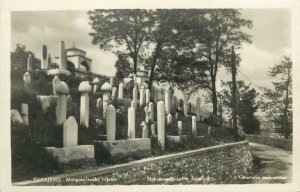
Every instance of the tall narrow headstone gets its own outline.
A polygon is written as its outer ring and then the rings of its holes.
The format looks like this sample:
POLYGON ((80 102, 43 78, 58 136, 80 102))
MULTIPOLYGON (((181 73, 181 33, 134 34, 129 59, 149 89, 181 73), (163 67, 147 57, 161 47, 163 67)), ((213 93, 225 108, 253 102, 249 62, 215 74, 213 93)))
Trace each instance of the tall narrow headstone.
POLYGON ((96 76, 93 80, 93 92, 94 94, 97 93, 97 89, 98 89, 100 83, 100 79, 97 77, 96 76))
POLYGON ((59 45, 59 63, 58 61, 59 65, 59 68, 64 70, 67 69, 67 64, 65 63, 67 63, 66 59, 65 50, 65 46, 64 41, 61 41, 59 45))
POLYGON ((77 146, 78 144, 78 125, 74 116, 69 116, 67 120, 64 122, 63 129, 63 147, 68 147, 77 146))
POLYGON ((116 99, 117 97, 117 89, 118 88, 114 87, 112 89, 112 99, 116 99))
POLYGON ((135 138, 135 120, 136 122, 135 118, 136 120, 135 108, 133 107, 129 107, 128 110, 128 138, 133 139, 135 138))
POLYGON ((123 83, 120 83, 119 86, 118 94, 118 98, 123 98, 123 83))
POLYGON ((157 104, 157 123, 158 137, 158 141, 162 148, 163 151, 165 148, 165 108, 164 103, 163 101, 159 101, 157 104))
POLYGON ((114 77, 110 77, 110 84, 113 88, 114 86, 114 77))
POLYGON ((197 135, 196 121, 196 117, 194 116, 192 116, 192 133, 193 135, 197 135))
POLYGON ((146 98, 146 105, 148 105, 150 101, 150 95, 151 97, 150 92, 150 90, 148 89, 147 88, 145 92, 146 98))
MULTIPOLYGON (((135 103, 136 105, 137 103, 137 86, 134 86, 133 91, 133 100, 135 103)), ((136 106, 135 107, 136 109, 136 106)))
POLYGON ((140 89, 140 106, 144 106, 145 102, 145 92, 143 84, 140 89))
POLYGON ((150 120, 148 107, 146 107, 144 108, 145 116, 145 122, 148 123, 149 123, 150 120))
POLYGON ((56 90, 56 88, 61 81, 59 77, 57 76, 56 75, 53 79, 52 83, 53 93, 55 95, 57 95, 56 90))
POLYGON ((81 82, 78 89, 81 93, 80 104, 80 124, 86 126, 88 129, 89 125, 89 94, 92 90, 92 88, 88 81, 84 81, 82 82, 81 82))
POLYGON ((106 82, 102 85, 101 90, 103 93, 103 115, 105 118, 106 114, 106 109, 108 105, 108 100, 109 102, 111 92, 112 90, 112 86, 107 82, 106 82))
POLYGON ((42 60, 41 69, 48 69, 47 53, 47 46, 45 45, 43 45, 42 50, 42 60))
POLYGON ((201 115, 200 117, 201 114, 201 110, 200 112, 201 108, 201 98, 199 97, 197 97, 196 104, 196 109, 197 121, 200 121, 201 119, 201 115))
POLYGON ((165 106, 166 114, 169 114, 170 112, 171 107, 170 109, 171 106, 169 105, 171 105, 170 90, 168 89, 166 90, 165 91, 165 106))
POLYGON ((156 124, 152 124, 151 127, 151 135, 154 136, 156 135, 156 124))
POLYGON ((113 105, 109 105, 107 108, 106 113, 106 121, 107 137, 107 141, 114 141, 116 137, 115 138, 116 134, 116 110, 114 106, 113 105))
POLYGON ((32 55, 33 54, 29 54, 27 61, 27 71, 29 71, 29 72, 33 70, 33 59, 34 59, 32 55))
POLYGON ((137 104, 136 101, 131 101, 131 107, 136 108, 137 104))
POLYGON ((148 138, 148 129, 147 125, 144 121, 141 123, 142 133, 142 138, 148 138))
POLYGON ((29 72, 26 72, 23 76, 24 83, 25 87, 28 87, 31 82, 31 76, 29 72))
POLYGON ((173 115, 169 114, 167 116, 167 125, 171 125, 172 123, 172 116, 173 115))
POLYGON ((67 113, 67 96, 66 96, 69 92, 69 88, 67 84, 63 81, 59 82, 55 89, 56 94, 58 95, 56 109, 56 124, 61 125, 65 122, 67 113))
POLYGON ((154 121, 154 106, 153 102, 150 102, 149 105, 149 117, 151 121, 154 121))
POLYGON ((181 135, 182 135, 182 127, 183 129, 182 125, 182 121, 178 121, 178 134, 181 135))
POLYGON ((21 113, 23 121, 24 124, 28 126, 29 124, 29 120, 28 116, 29 116, 28 108, 28 104, 22 103, 21 106, 21 113))

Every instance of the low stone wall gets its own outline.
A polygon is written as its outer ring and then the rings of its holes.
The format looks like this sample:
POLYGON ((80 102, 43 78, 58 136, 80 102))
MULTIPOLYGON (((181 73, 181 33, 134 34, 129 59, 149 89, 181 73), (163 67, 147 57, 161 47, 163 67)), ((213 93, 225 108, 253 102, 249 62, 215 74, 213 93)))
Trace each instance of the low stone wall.
MULTIPOLYGON (((253 160, 249 149, 249 145, 247 141, 240 142, 215 146, 201 149, 193 150, 180 153, 161 156, 134 161, 128 163, 99 168, 94 170, 84 171, 57 176, 54 177, 59 179, 59 183, 52 184, 44 183, 25 183, 28 185, 109 185, 121 184, 125 185, 132 184, 206 184, 215 183, 219 184, 224 183, 241 183, 241 178, 252 174, 253 166, 253 160)), ((26 184, 24 183, 20 183, 18 185, 26 184)))
POLYGON ((293 145, 292 141, 291 141, 284 139, 275 138, 259 135, 251 135, 247 134, 245 135, 247 139, 247 140, 251 142, 263 144, 268 145, 275 147, 282 148, 287 150, 292 151, 292 145, 293 145))

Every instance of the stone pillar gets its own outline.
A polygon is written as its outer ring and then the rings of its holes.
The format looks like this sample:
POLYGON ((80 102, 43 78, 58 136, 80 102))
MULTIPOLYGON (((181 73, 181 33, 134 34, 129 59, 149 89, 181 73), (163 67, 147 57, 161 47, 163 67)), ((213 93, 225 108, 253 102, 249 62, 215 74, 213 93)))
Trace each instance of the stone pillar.
POLYGON ((67 84, 63 81, 62 81, 56 86, 55 91, 57 95, 58 95, 56 109, 56 124, 61 125, 66 121, 67 109, 67 96, 66 96, 69 92, 69 88, 67 84))
POLYGON ((28 116, 29 116, 28 108, 28 104, 22 103, 21 106, 21 113, 23 121, 23 124, 27 126, 29 125, 29 120, 28 116))
POLYGON ((112 99, 116 99, 117 97, 117 89, 118 88, 114 87, 112 89, 112 99))
POLYGON ((151 93, 150 95, 150 90, 148 89, 147 88, 145 92, 146 100, 146 105, 148 105, 150 101, 151 93))
POLYGON ((149 104, 149 116, 150 120, 154 121, 154 105, 151 101, 149 104))
POLYGON ((112 90, 112 86, 107 82, 106 82, 102 85, 101 90, 103 93, 103 115, 105 118, 106 114, 105 116, 106 112, 106 109, 108 105, 108 100, 109 102, 111 92, 112 90))
POLYGON ((144 106, 145 102, 145 92, 143 84, 140 89, 140 106, 144 106))
POLYGON ((123 83, 119 83, 118 97, 118 98, 122 99, 123 97, 123 83))
POLYGON ((110 77, 110 84, 113 88, 114 86, 114 77, 110 77))
POLYGON ((29 71, 29 72, 33 70, 33 62, 34 58, 33 58, 32 54, 29 53, 29 55, 27 61, 27 71, 29 71))
POLYGON ((199 97, 197 97, 196 104, 196 109, 197 121, 200 121, 201 119, 201 98, 199 97))
POLYGON ((45 45, 43 45, 42 50, 42 58, 41 69, 48 69, 47 53, 47 46, 45 45))
POLYGON ((157 104, 157 121, 158 137, 158 141, 160 144, 162 148, 163 151, 165 148, 165 114, 164 103, 163 101, 159 101, 157 104))
POLYGON ((178 121, 178 134, 181 135, 182 135, 182 121, 178 121))
POLYGON ((148 107, 146 107, 144 108, 145 116, 145 122, 148 123, 149 123, 149 119, 150 120, 148 107))
POLYGON ((170 90, 168 89, 166 90, 165 91, 165 106, 166 114, 169 114, 170 112, 171 107, 170 109, 171 106, 169 105, 171 105, 170 90))
POLYGON ((100 79, 97 77, 96 76, 93 80, 93 94, 96 94, 98 88, 100 83, 100 79))
POLYGON ((65 70, 67 69, 67 64, 65 52, 65 45, 63 41, 61 41, 59 45, 59 60, 58 65, 59 63, 59 68, 65 70))
POLYGON ((23 76, 24 83, 25 87, 28 87, 31 82, 31 76, 29 72, 26 72, 23 76))
POLYGON ((107 108, 106 115, 106 121, 107 137, 107 141, 115 141, 116 129, 116 110, 114 106, 113 105, 109 105, 107 108))
POLYGON ((56 88, 61 81, 58 76, 55 76, 53 79, 52 83, 53 93, 54 95, 58 95, 57 94, 55 90, 56 90, 56 88))
POLYGON ((130 139, 134 139, 135 137, 135 120, 136 122, 135 118, 136 120, 135 108, 133 107, 129 107, 128 110, 128 138, 130 139))
POLYGON ((171 125, 172 123, 172 116, 173 115, 169 114, 167 116, 167 125, 171 125))
POLYGON ((137 86, 134 86, 133 91, 133 101, 135 102, 135 106, 134 106, 136 109, 137 99, 137 86))
POLYGON ((192 134, 196 136, 197 136, 197 132, 196 121, 196 117, 194 116, 192 116, 192 134))
POLYGON ((92 91, 92 87, 91 86, 88 82, 89 81, 84 81, 80 83, 78 91, 81 92, 80 107, 80 124, 85 126, 88 127, 89 127, 89 96, 88 94, 92 91))
POLYGON ((67 120, 64 122, 63 129, 63 147, 68 147, 77 146, 78 144, 78 125, 74 116, 69 116, 67 120))
POLYGON ((144 121, 141 123, 142 133, 142 138, 148 138, 148 129, 147 125, 144 121))
POLYGON ((151 127, 151 135, 154 136, 156 135, 156 124, 152 124, 151 127))

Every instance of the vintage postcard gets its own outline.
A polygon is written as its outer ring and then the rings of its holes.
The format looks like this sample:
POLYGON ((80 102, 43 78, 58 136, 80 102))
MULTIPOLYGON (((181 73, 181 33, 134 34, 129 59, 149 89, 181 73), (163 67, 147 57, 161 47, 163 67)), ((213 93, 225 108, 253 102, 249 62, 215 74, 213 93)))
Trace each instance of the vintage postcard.
POLYGON ((133 191, 147 190, 180 191, 300 191, 299 152, 300 147, 298 126, 299 66, 300 3, 295 1, 279 2, 275 1, 251 2, 236 1, 229 4, 224 2, 187 1, 163 2, 114 1, 49 1, 41 2, 1 1, 1 53, 3 57, 1 72, 1 145, 1 180, 0 191, 52 191, 54 185, 58 191, 114 191, 118 190, 133 191))

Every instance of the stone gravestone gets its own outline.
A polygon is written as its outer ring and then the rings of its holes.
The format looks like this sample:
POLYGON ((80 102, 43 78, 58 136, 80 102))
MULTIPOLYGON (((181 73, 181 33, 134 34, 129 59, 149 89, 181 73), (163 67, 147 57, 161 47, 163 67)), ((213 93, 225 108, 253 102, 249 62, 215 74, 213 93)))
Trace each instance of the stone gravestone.
POLYGON ((111 77, 110 80, 110 84, 113 88, 114 84, 114 77, 111 77))
POLYGON ((124 88, 123 83, 120 83, 119 86, 118 94, 118 98, 122 99, 123 97, 123 86, 124 88))
POLYGON ((211 131, 211 127, 209 125, 208 130, 208 135, 210 135, 211 131))
POLYGON ((129 107, 128 110, 128 138, 130 139, 134 139, 135 137, 135 120, 136 122, 135 118, 136 120, 135 108, 133 107, 129 107))
POLYGON ((133 100, 135 105, 134 108, 136 108, 137 102, 137 86, 134 86, 133 91, 133 100))
POLYGON ((169 114, 167 116, 167 125, 171 125, 172 123, 172 116, 173 115, 169 114))
POLYGON ((80 124, 85 126, 88 127, 89 127, 89 94, 92 90, 92 88, 88 81, 84 81, 82 82, 81 82, 78 89, 81 93, 80 104, 80 124))
POLYGON ((150 101, 150 95, 151 97, 150 92, 150 90, 148 89, 147 88, 145 92, 146 98, 146 105, 148 105, 150 101))
POLYGON ((150 120, 148 107, 146 107, 144 108, 145 116, 145 122, 148 123, 149 123, 149 119, 150 120))
POLYGON ((27 71, 32 71, 33 69, 33 62, 34 58, 33 58, 32 54, 29 54, 27 61, 27 71))
POLYGON ((151 135, 154 136, 156 135, 156 124, 152 124, 151 127, 151 135))
POLYGON ((56 124, 61 125, 65 122, 66 118, 67 110, 67 96, 66 96, 69 92, 69 88, 67 84, 63 81, 60 81, 56 87, 55 91, 58 96, 57 100, 56 111, 56 124))
POLYGON ((93 86, 94 84, 93 89, 93 94, 97 93, 98 87, 100 83, 100 79, 97 77, 96 76, 93 80, 93 86))
POLYGON ((192 116, 192 134, 196 136, 197 134, 196 121, 196 117, 194 116, 192 116))
POLYGON ((23 75, 23 79, 25 87, 28 87, 31 82, 31 76, 29 72, 27 72, 23 75))
POLYGON ((182 127, 183 129, 182 125, 182 121, 178 121, 178 134, 181 135, 182 135, 182 127))
POLYGON ((142 138, 148 138, 148 128, 145 122, 144 121, 141 123, 142 133, 142 138))
POLYGON ((154 105, 151 101, 149 104, 149 117, 151 121, 154 121, 154 105))
POLYGON ((11 112, 11 118, 12 122, 17 122, 15 123, 23 124, 23 120, 18 110, 14 109, 12 109, 11 112))
POLYGON ((67 120, 64 122, 63 129, 63 145, 64 147, 68 147, 77 146, 78 144, 78 125, 74 116, 69 116, 67 120))
POLYGON ((29 123, 29 115, 28 104, 22 103, 21 106, 21 112, 24 125, 27 125, 28 127, 29 123))
POLYGON ((116 135, 116 110, 114 106, 113 105, 109 105, 106 110, 106 121, 107 137, 107 141, 115 141, 116 135))
POLYGON ((102 99, 100 98, 98 98, 96 102, 96 107, 98 111, 100 111, 102 107, 102 99))
POLYGON ((118 88, 114 87, 112 89, 112 99, 117 99, 117 93, 118 95, 117 90, 117 89, 118 88))
POLYGON ((61 82, 61 81, 58 76, 55 76, 53 79, 52 83, 53 93, 55 95, 57 95, 55 90, 56 90, 57 85, 61 82))
POLYGON ((163 151, 165 148, 165 110, 164 103, 163 101, 159 101, 157 104, 157 123, 158 137, 158 141, 160 144, 161 146, 163 151))
POLYGON ((112 86, 107 82, 106 82, 101 86, 101 90, 103 93, 103 115, 105 118, 106 114, 105 116, 107 106, 108 104, 109 98, 110 100, 110 95, 112 90, 112 86))
POLYGON ((196 101, 196 109, 197 121, 200 121, 201 119, 201 99, 199 96, 196 101))

